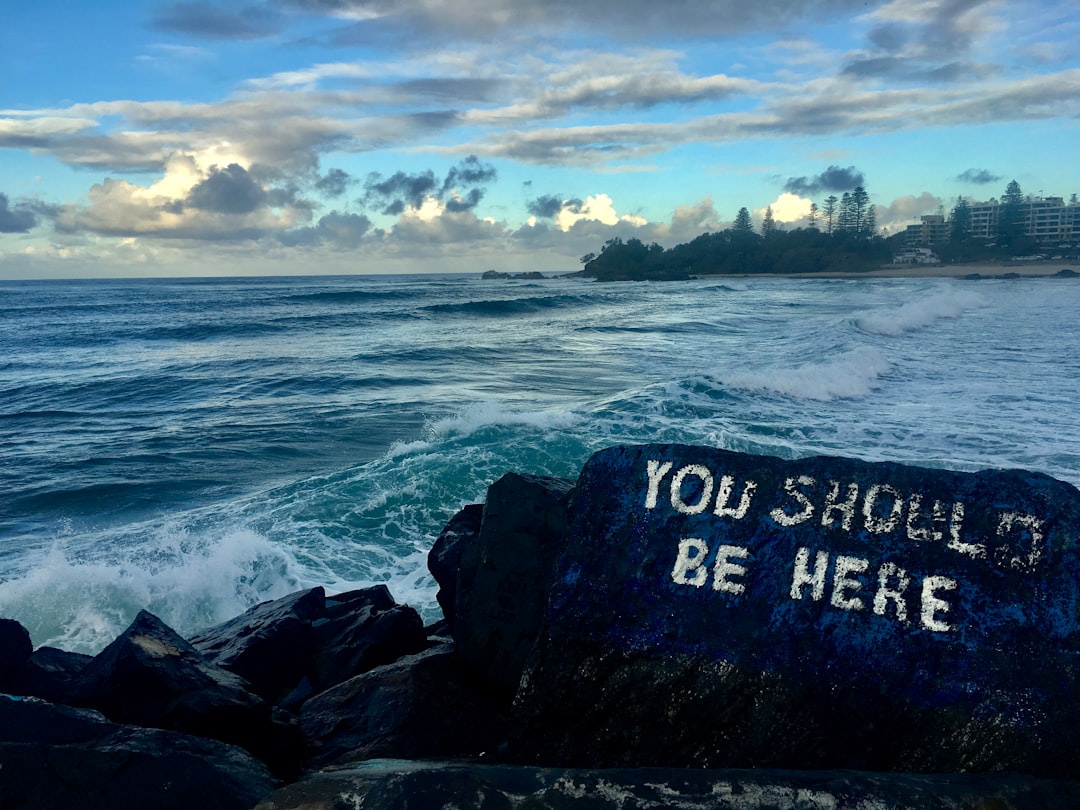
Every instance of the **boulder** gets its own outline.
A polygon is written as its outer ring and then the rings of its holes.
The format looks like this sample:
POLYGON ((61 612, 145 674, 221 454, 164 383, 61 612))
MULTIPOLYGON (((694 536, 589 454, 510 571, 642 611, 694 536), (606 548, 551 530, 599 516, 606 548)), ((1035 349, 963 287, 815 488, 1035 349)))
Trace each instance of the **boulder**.
POLYGON ((469 675, 454 655, 450 645, 440 645, 353 678, 307 701, 301 709, 300 723, 316 765, 385 756, 404 757, 476 756, 491 750, 505 739, 507 705, 493 698, 489 689, 469 675))
POLYGON ((244 678, 255 693, 271 703, 277 703, 292 691, 308 672, 308 664, 315 650, 312 622, 325 614, 325 596, 323 588, 317 587, 294 593, 276 600, 260 603, 239 616, 193 636, 189 642, 214 664, 244 678))
POLYGON ((518 685, 525 661, 538 635, 554 566, 567 526, 566 506, 574 482, 562 479, 508 473, 489 487, 479 534, 475 540, 467 540, 460 559, 455 597, 453 636, 459 656, 472 668, 512 696, 518 685))
POLYGON ((467 547, 477 543, 483 516, 484 504, 469 504, 460 510, 446 525, 437 538, 427 557, 428 570, 439 586, 436 596, 448 626, 452 630, 454 623, 454 612, 457 595, 457 579, 462 557, 467 547))
POLYGON ((93 658, 89 655, 71 652, 48 646, 42 646, 35 650, 18 671, 15 681, 10 690, 14 694, 38 697, 51 702, 69 704, 76 702, 75 690, 78 677, 93 658))
MULTIPOLYGON (((509 755, 518 761, 591 767, 667 765, 858 769, 927 772, 1010 771, 1072 779, 1080 770, 1080 700, 1080 493, 1070 485, 1039 474, 1019 471, 956 472, 824 457, 791 461, 677 444, 608 448, 589 459, 574 490, 570 526, 553 577, 531 581, 511 570, 484 592, 499 595, 512 585, 551 583, 542 631, 515 699, 516 722, 509 755)), ((502 558, 488 529, 486 509, 482 536, 487 557, 502 558)), ((524 552, 510 539, 515 560, 524 552)))
POLYGON ((195 635, 190 643, 218 666, 245 678, 255 692, 270 702, 289 708, 297 708, 305 699, 351 677, 425 648, 427 641, 420 616, 412 607, 397 605, 384 584, 327 597, 320 586, 257 605, 240 616, 195 635))
POLYGON ((271 706, 250 691, 245 680, 207 661, 197 650, 154 615, 144 610, 118 638, 99 653, 80 673, 74 689, 78 705, 96 709, 115 722, 169 729, 237 744, 254 753, 285 776, 298 770, 301 747, 299 732, 290 717, 273 714, 271 706))
POLYGON ((189 810, 192 806, 207 810, 247 810, 276 787, 267 767, 239 748, 170 731, 117 725, 96 712, 55 705, 38 699, 0 696, 0 806, 7 810, 144 810, 189 810))
POLYGON ((592 810, 629 810, 729 808, 744 810, 808 810, 812 808, 933 808, 937 810, 991 810, 1011 808, 1067 810, 1080 803, 1080 783, 998 775, 954 775, 877 774, 848 771, 805 772, 760 770, 635 769, 591 770, 520 767, 449 762, 418 762, 378 760, 316 773, 302 781, 277 790, 256 806, 256 810, 388 810, 453 807, 459 810, 508 810, 521 807, 531 810, 564 810, 583 807, 592 810))
POLYGON ((0 690, 7 691, 11 689, 17 678, 19 671, 29 660, 33 651, 33 647, 29 633, 18 621, 8 618, 0 618, 0 690))

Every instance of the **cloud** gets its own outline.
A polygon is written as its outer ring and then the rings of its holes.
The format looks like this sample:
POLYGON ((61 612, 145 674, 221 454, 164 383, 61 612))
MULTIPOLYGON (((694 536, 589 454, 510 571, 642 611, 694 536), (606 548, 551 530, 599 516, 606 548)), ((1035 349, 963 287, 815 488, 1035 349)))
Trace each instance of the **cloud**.
POLYGON ((385 179, 378 173, 371 173, 365 182, 365 193, 360 202, 367 207, 378 209, 383 215, 396 216, 410 210, 420 210, 428 200, 435 200, 453 212, 463 212, 475 208, 483 198, 486 190, 481 186, 497 180, 497 172, 493 166, 483 163, 474 155, 470 155, 450 169, 441 183, 432 170, 411 174, 400 171, 385 179))
MULTIPOLYGON (((780 223, 787 223, 796 222, 808 216, 810 210, 811 200, 789 192, 783 192, 770 205, 775 222, 780 223)), ((753 211, 760 220, 764 215, 765 207, 753 211)))
POLYGON ((355 181, 346 171, 335 168, 330 170, 323 176, 318 178, 314 184, 315 189, 330 197, 336 197, 341 196, 346 192, 348 188, 355 181))
POLYGON ((227 214, 245 214, 250 213, 267 204, 268 192, 251 175, 247 170, 234 162, 224 169, 212 166, 209 176, 192 188, 187 197, 185 204, 194 208, 206 211, 227 214))
POLYGON ((208 3, 193 2, 189 3, 174 3, 160 8, 150 26, 159 30, 196 37, 227 40, 248 40, 268 38, 282 31, 282 19, 280 15, 264 7, 254 5, 241 8, 234 11, 222 9, 208 3))
POLYGON ((629 214, 620 216, 615 210, 614 203, 610 196, 604 193, 589 196, 582 202, 578 200, 564 201, 561 209, 553 218, 557 227, 564 232, 568 231, 580 221, 595 221, 609 226, 624 222, 637 226, 647 225, 647 220, 637 215, 629 214))
POLYGON ((529 214, 540 219, 553 219, 563 208, 565 203, 579 207, 583 204, 581 200, 565 201, 561 196, 553 195, 541 195, 541 196, 527 202, 526 207, 529 214))
POLYGON ((824 191, 835 192, 848 191, 858 186, 865 185, 864 175, 852 165, 846 168, 831 164, 826 170, 815 176, 792 177, 787 179, 784 185, 784 190, 795 195, 817 194, 824 191))
POLYGON ((891 233, 903 230, 907 225, 918 221, 920 216, 937 212, 944 203, 943 199, 924 191, 918 196, 907 195, 897 198, 888 206, 875 205, 876 223, 879 229, 885 228, 891 233))
POLYGON ((991 172, 985 169, 978 169, 970 168, 956 176, 956 180, 963 182, 977 184, 988 184, 1000 181, 1002 177, 991 172))
POLYGON ((38 219, 31 207, 24 204, 16 204, 14 208, 10 207, 9 199, 6 194, 0 192, 0 233, 27 233, 38 224, 38 219))
POLYGON ((336 250, 352 250, 359 247, 363 238, 373 228, 370 219, 360 214, 341 212, 335 210, 320 218, 316 226, 292 229, 280 233, 278 237, 282 244, 292 247, 303 246, 329 246, 336 250))

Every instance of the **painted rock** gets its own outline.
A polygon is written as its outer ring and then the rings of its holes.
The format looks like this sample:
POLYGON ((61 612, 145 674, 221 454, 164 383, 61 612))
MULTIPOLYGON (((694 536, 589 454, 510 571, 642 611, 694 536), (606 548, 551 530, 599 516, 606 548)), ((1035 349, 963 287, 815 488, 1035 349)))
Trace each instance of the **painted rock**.
POLYGON ((570 526, 551 586, 544 625, 514 703, 519 729, 509 749, 517 760, 597 767, 645 764, 699 767, 831 767, 932 772, 1009 771, 1073 778, 1080 770, 1078 687, 1080 683, 1080 491, 1046 475, 1017 471, 958 472, 827 457, 787 460, 679 445, 613 447, 593 455, 581 473, 570 509, 570 526))

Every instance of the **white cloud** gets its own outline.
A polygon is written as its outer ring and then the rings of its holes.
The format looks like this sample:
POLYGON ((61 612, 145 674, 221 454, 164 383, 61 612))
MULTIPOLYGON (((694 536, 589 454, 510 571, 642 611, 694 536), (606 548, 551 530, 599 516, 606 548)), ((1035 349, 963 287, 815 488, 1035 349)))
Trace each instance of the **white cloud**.
POLYGON ((565 203, 562 209, 555 217, 555 222, 558 228, 564 232, 569 231, 577 222, 589 220, 595 221, 611 226, 623 222, 640 227, 647 224, 647 220, 642 217, 631 214, 621 216, 616 212, 612 199, 605 192, 589 196, 580 205, 565 203))
MULTIPOLYGON (((803 219, 808 216, 812 200, 797 195, 789 192, 784 192, 779 195, 776 200, 770 203, 774 220, 779 223, 790 223, 803 219)), ((764 215, 766 206, 760 209, 755 210, 755 214, 760 220, 764 215)))

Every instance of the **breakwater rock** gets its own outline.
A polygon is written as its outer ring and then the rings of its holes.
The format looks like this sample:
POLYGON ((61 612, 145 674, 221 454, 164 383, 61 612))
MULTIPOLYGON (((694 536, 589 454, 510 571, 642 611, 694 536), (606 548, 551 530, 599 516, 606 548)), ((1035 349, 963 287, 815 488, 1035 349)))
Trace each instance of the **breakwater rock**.
POLYGON ((83 807, 190 807, 193 802, 222 808, 457 807, 740 807, 869 806, 967 808, 1080 806, 1080 746, 1072 732, 1080 718, 1080 492, 1048 476, 1018 471, 955 472, 823 457, 791 461, 681 445, 611 447, 592 456, 576 481, 509 473, 490 485, 485 504, 472 504, 450 519, 428 556, 446 620, 428 628, 382 586, 329 597, 318 587, 257 606, 241 616, 185 640, 146 611, 112 645, 93 657, 33 646, 19 624, 0 619, 0 690, 16 697, 0 698, 0 807, 70 806, 75 784, 83 807), (108 785, 121 770, 130 777, 122 792, 108 785))

